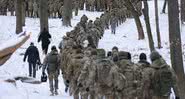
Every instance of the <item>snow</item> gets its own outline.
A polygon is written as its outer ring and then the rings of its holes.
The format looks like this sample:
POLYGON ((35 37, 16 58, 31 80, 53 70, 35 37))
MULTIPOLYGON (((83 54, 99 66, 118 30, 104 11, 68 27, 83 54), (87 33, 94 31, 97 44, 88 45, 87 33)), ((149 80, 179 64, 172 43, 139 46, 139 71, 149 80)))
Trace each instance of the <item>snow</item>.
MULTIPOLYGON (((23 83, 20 81, 16 81, 16 86, 12 84, 3 82, 4 79, 12 78, 18 76, 28 76, 28 64, 23 62, 23 58, 22 53, 24 53, 27 47, 29 46, 30 42, 34 42, 34 44, 38 47, 40 54, 42 60, 45 57, 42 53, 40 44, 37 41, 40 29, 39 19, 26 18, 26 26, 25 30, 32 33, 30 39, 20 48, 15 52, 7 63, 0 67, 0 99, 15 99, 15 97, 18 99, 37 99, 35 98, 44 99, 61 99, 59 98, 68 99, 73 99, 69 94, 64 92, 65 87, 63 81, 61 74, 59 77, 59 96, 49 96, 50 92, 49 91, 49 87, 48 83, 37 84, 33 84, 23 83)), ((146 39, 142 40, 137 40, 137 30, 133 19, 131 18, 117 28, 115 35, 111 34, 111 30, 106 30, 104 35, 102 39, 100 40, 99 44, 99 48, 103 48, 107 51, 111 50, 113 46, 117 46, 121 50, 127 51, 131 52, 133 61, 137 63, 139 54, 143 52, 147 54, 149 60, 149 54, 150 54, 147 36, 143 16, 140 16, 144 28, 146 39)), ((51 45, 56 45, 57 47, 62 38, 66 32, 72 30, 76 24, 80 21, 80 17, 85 14, 89 17, 87 18, 94 20, 102 14, 101 12, 97 12, 79 11, 79 16, 74 16, 72 20, 72 27, 63 27, 60 19, 49 19, 49 30, 52 36, 51 45)), ((15 17, 7 16, 0 16, 0 45, 1 45, 0 49, 4 48, 2 45, 7 46, 12 43, 8 41, 12 39, 16 41, 18 40, 14 39, 16 35, 15 32, 15 28, 16 24, 15 17)), ((163 48, 159 50, 157 49, 162 55, 169 65, 170 63, 170 57, 168 29, 168 14, 159 14, 161 37, 162 44, 163 48)), ((150 19, 153 37, 155 43, 155 47, 157 47, 157 38, 155 30, 155 20, 154 5, 153 1, 149 1, 150 19)), ((183 53, 185 53, 185 30, 184 25, 182 25, 181 32, 183 49, 183 53)), ((37 75, 36 79, 40 81, 41 70, 37 71, 37 75)), ((159 1, 159 12, 162 10, 163 1, 159 1)))

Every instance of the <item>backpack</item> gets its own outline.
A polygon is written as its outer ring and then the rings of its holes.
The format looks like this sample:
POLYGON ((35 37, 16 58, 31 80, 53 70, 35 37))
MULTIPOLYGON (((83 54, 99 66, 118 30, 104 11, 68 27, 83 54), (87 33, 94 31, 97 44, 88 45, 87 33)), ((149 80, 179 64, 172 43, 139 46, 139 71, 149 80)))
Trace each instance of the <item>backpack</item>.
POLYGON ((47 77, 46 73, 43 73, 41 77, 41 82, 47 82, 47 77))
POLYGON ((48 69, 47 67, 48 72, 52 72, 56 71, 59 64, 59 60, 58 56, 59 58, 58 53, 51 53, 53 54, 49 54, 48 59, 48 69))
POLYGON ((110 87, 112 85, 111 81, 112 83, 112 79, 110 75, 111 68, 111 64, 110 60, 104 59, 103 59, 98 62, 97 63, 97 79, 99 83, 99 84, 104 86, 105 85, 110 87))
POLYGON ((154 73, 152 81, 152 86, 151 86, 155 95, 160 96, 169 96, 171 92, 171 89, 173 85, 173 75, 171 71, 169 66, 165 64, 164 66, 161 66, 161 68, 157 69, 156 70, 154 73))

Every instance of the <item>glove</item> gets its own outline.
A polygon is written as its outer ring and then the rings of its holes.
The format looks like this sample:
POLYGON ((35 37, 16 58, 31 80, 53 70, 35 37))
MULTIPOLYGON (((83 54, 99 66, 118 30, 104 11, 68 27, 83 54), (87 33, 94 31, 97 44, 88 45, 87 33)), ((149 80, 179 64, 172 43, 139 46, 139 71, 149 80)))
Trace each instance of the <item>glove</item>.
POLYGON ((176 99, 180 99, 177 95, 175 98, 176 99))

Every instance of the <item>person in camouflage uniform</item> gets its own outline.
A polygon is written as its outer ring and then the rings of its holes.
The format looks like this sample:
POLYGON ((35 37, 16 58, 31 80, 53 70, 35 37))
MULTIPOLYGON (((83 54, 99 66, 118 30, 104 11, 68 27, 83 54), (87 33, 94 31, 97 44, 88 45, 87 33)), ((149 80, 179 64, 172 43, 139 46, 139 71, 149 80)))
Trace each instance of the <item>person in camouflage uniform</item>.
POLYGON ((146 54, 142 53, 141 53, 139 57, 139 60, 137 64, 138 68, 141 72, 142 77, 141 78, 139 85, 137 89, 137 98, 140 99, 152 99, 152 92, 150 87, 152 86, 150 85, 151 79, 151 74, 152 76, 155 70, 151 67, 149 62, 147 62, 147 59, 146 54))
POLYGON ((171 89, 172 87, 174 91, 176 96, 176 99, 179 99, 179 90, 178 90, 176 81, 177 79, 176 75, 174 71, 165 61, 162 57, 157 51, 153 51, 150 55, 150 56, 152 63, 151 65, 152 67, 155 71, 153 75, 152 76, 151 87, 152 91, 152 95, 153 95, 152 99, 169 99, 171 93, 171 89), (169 81, 167 81, 168 83, 165 82, 164 86, 162 83, 167 79, 169 81), (170 73, 170 78, 169 76, 169 72, 167 76, 167 72, 168 70, 170 73), (160 79, 160 82, 155 82, 158 80, 156 79, 160 79), (165 69, 165 71, 163 74, 162 70, 163 69, 165 69), (160 88, 157 88, 157 86, 160 86, 160 88), (161 73, 162 74, 157 74, 157 73, 161 73), (166 73, 165 76, 164 73, 165 73, 166 73), (161 72, 156 72, 159 71, 161 72), (156 76, 159 75, 161 76, 156 76), (160 77, 162 78, 158 78, 159 77, 160 77), (163 86, 160 85, 162 84, 163 86), (169 85, 171 86, 168 86, 169 85), (165 87, 167 88, 164 88, 165 87))
POLYGON ((104 33, 104 28, 102 26, 101 19, 100 18, 96 18, 96 21, 95 19, 94 24, 100 33, 101 35, 102 38, 104 33))
POLYGON ((55 8, 54 4, 55 3, 51 0, 48 1, 48 5, 49 17, 52 18, 53 18, 54 6, 55 8))
POLYGON ((8 0, 8 11, 10 11, 12 17, 13 15, 14 17, 15 5, 15 0, 8 0))
POLYGON ((7 15, 7 10, 6 12, 7 6, 7 0, 1 0, 0 2, 0 6, 1 10, 0 8, 1 15, 7 15))
POLYGON ((28 17, 33 17, 33 0, 28 0, 28 17))
POLYGON ((43 74, 46 68, 47 68, 48 75, 50 88, 51 93, 52 97, 54 95, 58 95, 58 90, 57 92, 58 88, 58 79, 59 73, 60 67, 59 69, 60 65, 60 60, 61 60, 57 50, 55 46, 52 46, 51 51, 45 58, 44 61, 43 74), (54 81, 54 85, 53 83, 54 81))
POLYGON ((78 79, 78 86, 80 89, 80 94, 82 98, 83 99, 87 99, 88 97, 88 92, 86 91, 89 91, 89 87, 88 89, 89 86, 87 82, 91 82, 92 79, 93 81, 92 77, 92 75, 90 79, 90 75, 87 74, 93 74, 95 73, 91 73, 93 72, 95 72, 93 70, 89 73, 91 68, 92 69, 93 69, 95 68, 92 68, 91 61, 92 63, 91 56, 91 51, 90 50, 86 50, 84 53, 84 58, 83 59, 85 63, 84 64, 81 71, 79 76, 78 79))
POLYGON ((104 25, 105 29, 109 29, 110 20, 110 16, 111 17, 109 12, 107 10, 104 15, 105 19, 105 27, 104 25))
POLYGON ((70 94, 74 96, 74 99, 79 99, 79 90, 77 85, 77 81, 80 74, 79 70, 80 71, 81 70, 84 63, 83 58, 83 54, 81 49, 79 48, 77 49, 75 49, 75 53, 73 53, 71 58, 70 63, 67 68, 67 75, 69 79, 70 82, 69 87, 70 94))
POLYGON ((83 10, 84 8, 85 0, 80 0, 80 10, 83 10))
POLYGON ((111 15, 110 23, 111 27, 111 33, 114 34, 116 33, 116 29, 118 21, 117 17, 114 12, 113 15, 111 15))
POLYGON ((75 16, 78 16, 79 5, 79 1, 77 0, 75 0, 74 3, 75 16))
POLYGON ((33 16, 37 18, 39 17, 39 6, 37 5, 39 5, 37 1, 35 0, 34 1, 33 6, 33 10, 34 14, 33 12, 34 15, 33 16))
POLYGON ((97 29, 92 20, 90 20, 87 25, 87 36, 88 34, 87 39, 89 42, 89 44, 93 45, 96 49, 98 47, 98 43, 101 36, 101 34, 99 30, 97 29), (92 40, 90 40, 91 37, 92 40))
POLYGON ((120 51, 119 54, 119 62, 117 62, 118 65, 120 69, 122 74, 126 77, 127 83, 124 89, 125 90, 123 90, 120 92, 121 96, 125 98, 126 99, 135 99, 137 95, 137 90, 136 92, 137 86, 137 82, 138 82, 137 78, 138 74, 136 70, 136 68, 133 62, 131 62, 131 56, 129 52, 120 51))
POLYGON ((86 3, 87 3, 86 6, 86 10, 90 11, 94 11, 95 4, 94 6, 95 0, 87 0, 86 3))

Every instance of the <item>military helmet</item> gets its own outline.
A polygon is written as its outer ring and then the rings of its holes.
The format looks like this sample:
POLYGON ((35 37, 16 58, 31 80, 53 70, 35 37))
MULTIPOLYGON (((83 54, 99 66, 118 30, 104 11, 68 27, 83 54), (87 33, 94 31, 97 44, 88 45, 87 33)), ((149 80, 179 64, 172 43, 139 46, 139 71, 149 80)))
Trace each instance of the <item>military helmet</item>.
POLYGON ((104 49, 97 49, 97 54, 99 58, 105 58, 105 55, 106 53, 104 49))
POLYGON ((82 16, 80 21, 83 22, 87 22, 88 18, 86 15, 84 15, 82 16))
POLYGON ((128 52, 122 51, 121 50, 118 54, 120 60, 124 59, 128 59, 128 52))
POLYGON ((86 50, 85 52, 84 50, 84 55, 88 57, 91 56, 91 51, 90 50, 86 50))
POLYGON ((91 55, 97 55, 98 54, 96 50, 92 50, 91 53, 91 55))
POLYGON ((156 51, 152 51, 152 53, 150 55, 151 61, 154 61, 161 58, 161 55, 156 51))

